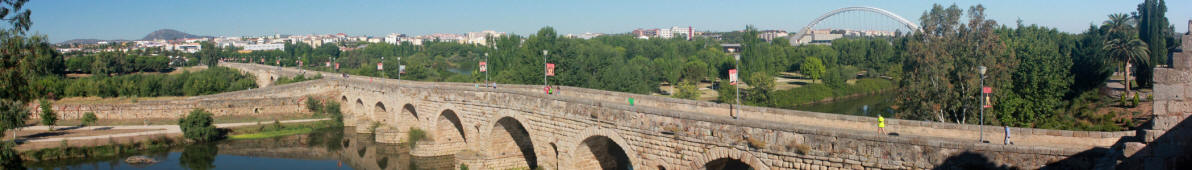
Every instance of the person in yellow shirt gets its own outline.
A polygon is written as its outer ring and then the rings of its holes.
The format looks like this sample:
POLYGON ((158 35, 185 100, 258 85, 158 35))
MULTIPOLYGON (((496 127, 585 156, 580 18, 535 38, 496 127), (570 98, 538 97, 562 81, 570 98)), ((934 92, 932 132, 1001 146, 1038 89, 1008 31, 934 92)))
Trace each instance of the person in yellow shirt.
POLYGON ((878 130, 879 134, 885 134, 885 129, 884 131, 885 124, 884 117, 882 117, 879 113, 877 118, 878 122, 878 130))

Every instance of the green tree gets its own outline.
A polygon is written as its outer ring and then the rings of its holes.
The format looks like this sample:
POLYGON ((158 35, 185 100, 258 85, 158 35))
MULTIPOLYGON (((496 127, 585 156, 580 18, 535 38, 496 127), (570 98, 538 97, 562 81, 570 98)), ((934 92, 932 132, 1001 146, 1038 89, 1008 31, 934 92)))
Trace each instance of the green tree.
POLYGON ((708 67, 706 63, 702 61, 694 60, 696 61, 691 61, 687 62, 684 66, 683 78, 687 81, 697 83, 704 80, 706 76, 707 71, 707 67, 708 67))
POLYGON ((819 79, 823 76, 826 71, 825 67, 820 59, 815 57, 807 57, 800 66, 800 73, 801 73, 814 81, 819 79))
POLYGON ((775 83, 774 82, 774 77, 763 72, 755 72, 747 78, 747 82, 751 87, 748 96, 748 100, 756 104, 767 106, 773 106, 776 101, 770 99, 771 94, 774 90, 775 83))
POLYGON ((678 83, 677 85, 678 87, 679 85, 677 94, 675 94, 675 98, 677 98, 693 100, 700 96, 700 93, 696 85, 690 82, 685 82, 683 83, 678 83))
POLYGON ((53 127, 56 123, 58 119, 57 115, 52 108, 52 104, 50 103, 48 99, 41 99, 39 104, 41 111, 40 115, 39 116, 41 120, 41 124, 49 126, 49 128, 52 132, 53 128, 53 127))
POLYGON ((94 124, 98 119, 94 112, 86 112, 83 117, 82 120, 82 125, 84 126, 88 126, 94 124))
POLYGON ((1139 4, 1137 8, 1137 34, 1139 39, 1147 45, 1149 62, 1143 63, 1139 63, 1136 67, 1136 72, 1137 82, 1139 87, 1150 87, 1152 83, 1153 70, 1156 64, 1164 64, 1168 55, 1168 39, 1174 36, 1173 28, 1166 17, 1166 13, 1167 9, 1164 0, 1144 0, 1144 2, 1139 4))
POLYGON ((1131 87, 1130 70, 1127 66, 1127 63, 1135 63, 1136 66, 1142 66, 1150 63, 1147 44, 1139 39, 1133 32, 1133 21, 1127 14, 1110 14, 1109 20, 1105 21, 1103 25, 1108 28, 1109 35, 1110 39, 1108 39, 1103 48, 1108 56, 1122 64, 1125 73, 1123 82, 1126 90, 1126 95, 1131 94, 1131 87))
POLYGON ((179 120, 179 125, 184 134, 184 137, 195 141, 202 142, 213 141, 221 137, 218 129, 214 125, 213 115, 210 113, 202 109, 194 109, 187 116, 179 120))

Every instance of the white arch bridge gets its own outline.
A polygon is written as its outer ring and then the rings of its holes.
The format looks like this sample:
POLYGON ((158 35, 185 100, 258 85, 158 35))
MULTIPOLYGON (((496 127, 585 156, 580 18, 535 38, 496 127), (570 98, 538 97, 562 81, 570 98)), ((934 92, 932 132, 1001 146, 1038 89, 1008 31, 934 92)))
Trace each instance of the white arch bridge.
POLYGON ((793 36, 789 39, 792 45, 803 44, 810 42, 810 39, 806 39, 813 27, 825 20, 831 17, 842 13, 855 11, 876 13, 887 17, 904 25, 909 30, 916 32, 921 31, 920 26, 917 24, 898 15, 886 10, 874 7, 846 7, 834 10, 833 10, 818 17, 805 26, 793 36))

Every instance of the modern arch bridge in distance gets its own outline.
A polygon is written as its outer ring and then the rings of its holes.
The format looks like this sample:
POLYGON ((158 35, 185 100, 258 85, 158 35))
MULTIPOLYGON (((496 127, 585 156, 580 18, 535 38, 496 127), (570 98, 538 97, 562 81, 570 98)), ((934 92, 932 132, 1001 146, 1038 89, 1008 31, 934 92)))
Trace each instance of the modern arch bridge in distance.
POLYGON ((909 30, 915 32, 922 31, 919 25, 896 14, 886 10, 874 7, 844 7, 846 8, 835 9, 816 18, 805 26, 789 39, 792 45, 803 44, 811 42, 802 40, 806 37, 810 36, 809 32, 819 23, 831 17, 842 13, 855 11, 876 13, 887 17, 904 25, 909 30))
MULTIPOLYGON (((458 165, 463 164, 475 169, 541 168, 548 169, 786 169, 839 168, 925 169, 976 158, 997 165, 1034 169, 1049 166, 1091 166, 1096 159, 1086 153, 1103 151, 1121 138, 1134 135, 1133 131, 1099 132, 1012 128, 1017 145, 1002 145, 998 139, 990 143, 977 143, 978 126, 911 120, 887 119, 887 130, 897 135, 879 134, 875 131, 875 118, 749 106, 741 107, 738 120, 731 118, 726 104, 571 87, 563 87, 554 95, 543 94, 536 85, 500 85, 496 88, 482 88, 470 83, 419 82, 358 76, 344 78, 338 74, 242 63, 221 63, 250 74, 267 83, 271 77, 322 74, 324 79, 274 86, 266 84, 256 89, 205 96, 206 100, 239 99, 257 96, 302 98, 311 95, 340 102, 345 116, 344 123, 359 133, 374 133, 376 141, 386 143, 404 143, 411 129, 422 129, 430 136, 409 151, 415 156, 433 156, 454 155, 458 165), (302 89, 283 92, 269 89, 302 89), (629 97, 637 102, 632 105, 628 104, 629 97)), ((985 128, 988 139, 1002 136, 1002 128, 985 128)))

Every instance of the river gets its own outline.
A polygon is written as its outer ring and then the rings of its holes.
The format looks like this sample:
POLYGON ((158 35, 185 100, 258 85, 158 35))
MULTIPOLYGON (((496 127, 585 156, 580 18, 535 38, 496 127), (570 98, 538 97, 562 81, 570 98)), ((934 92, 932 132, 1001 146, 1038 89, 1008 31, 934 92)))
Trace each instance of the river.
POLYGON ((89 158, 31 162, 25 162, 29 169, 96 169, 100 170, 121 169, 297 169, 453 169, 455 160, 452 156, 424 157, 411 156, 407 144, 383 144, 374 142, 371 134, 358 134, 342 128, 322 129, 310 134, 251 140, 228 140, 205 144, 195 144, 164 150, 102 158, 89 158), (158 160, 156 164, 140 165, 128 164, 123 160, 130 156, 145 156, 158 160))
POLYGON ((888 118, 893 111, 891 107, 895 104, 894 98, 897 94, 894 92, 884 92, 880 93, 836 100, 830 102, 802 105, 796 106, 790 109, 806 111, 843 114, 876 117, 876 113, 881 113, 888 118), (864 111, 867 106, 868 108, 868 112, 864 111))

